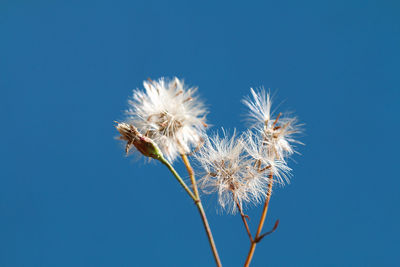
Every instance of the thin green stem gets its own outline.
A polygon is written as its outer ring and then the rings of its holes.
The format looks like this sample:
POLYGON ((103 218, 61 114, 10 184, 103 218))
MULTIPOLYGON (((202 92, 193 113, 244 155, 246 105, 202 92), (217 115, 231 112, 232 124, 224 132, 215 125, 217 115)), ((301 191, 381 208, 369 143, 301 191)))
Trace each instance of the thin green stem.
POLYGON ((169 169, 176 179, 185 190, 195 203, 196 201, 197 203, 197 199, 196 197, 188 187, 177 172, 175 170, 171 164, 163 157, 161 157, 157 159, 162 163, 169 169))

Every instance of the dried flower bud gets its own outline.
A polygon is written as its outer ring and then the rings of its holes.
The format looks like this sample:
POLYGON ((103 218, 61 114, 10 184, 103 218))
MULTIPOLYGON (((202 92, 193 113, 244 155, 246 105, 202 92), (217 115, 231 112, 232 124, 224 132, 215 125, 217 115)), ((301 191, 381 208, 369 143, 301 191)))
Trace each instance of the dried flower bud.
POLYGON ((137 129, 137 128, 132 125, 125 123, 118 123, 116 127, 120 134, 121 134, 120 139, 127 141, 125 150, 127 155, 133 144, 140 153, 147 157, 150 157, 155 159, 159 159, 164 156, 155 142, 151 139, 141 134, 137 129))

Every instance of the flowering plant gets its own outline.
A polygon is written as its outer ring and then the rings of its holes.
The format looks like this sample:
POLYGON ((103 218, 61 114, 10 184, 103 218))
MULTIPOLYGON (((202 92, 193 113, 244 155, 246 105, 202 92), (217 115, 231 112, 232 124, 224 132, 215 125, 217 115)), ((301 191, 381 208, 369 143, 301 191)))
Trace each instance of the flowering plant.
POLYGON ((274 185, 284 185, 289 182, 291 170, 286 161, 295 151, 295 144, 302 144, 295 139, 301 128, 296 118, 278 113, 275 117, 271 110, 271 99, 269 94, 262 89, 256 90, 251 89, 251 96, 245 98, 242 102, 250 109, 248 115, 250 126, 248 130, 241 134, 234 132, 231 136, 222 128, 222 134, 217 132, 209 136, 206 132, 206 118, 207 110, 196 94, 197 88, 188 88, 183 81, 176 78, 169 80, 162 78, 157 81, 144 81, 144 91, 134 89, 133 96, 129 101, 129 108, 126 112, 127 116, 125 122, 117 123, 116 127, 120 134, 120 139, 126 141, 126 154, 134 147, 143 155, 159 161, 166 166, 194 202, 200 214, 210 245, 217 266, 222 266, 207 218, 203 208, 198 187, 205 193, 218 193, 218 204, 229 213, 234 214, 239 213, 243 222, 250 241, 250 248, 244 266, 249 266, 257 244, 267 235, 275 231, 279 223, 278 219, 272 230, 266 233, 261 233, 267 213, 274 185), (244 210, 247 204, 256 204, 264 203, 259 224, 255 236, 251 233, 244 210), (171 164, 180 156, 190 176, 191 189, 184 181, 171 164), (197 181, 189 160, 191 154, 202 168, 202 177, 197 181))

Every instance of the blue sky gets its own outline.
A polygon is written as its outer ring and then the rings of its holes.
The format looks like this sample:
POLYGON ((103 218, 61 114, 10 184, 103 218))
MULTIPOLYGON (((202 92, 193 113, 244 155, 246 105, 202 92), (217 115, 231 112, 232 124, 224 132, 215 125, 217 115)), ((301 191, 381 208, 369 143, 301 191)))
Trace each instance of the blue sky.
MULTIPOLYGON (((208 122, 213 125, 210 131, 221 128, 244 130, 242 97, 248 94, 250 87, 265 86, 276 94, 276 102, 284 110, 294 111, 305 125, 306 131, 301 140, 306 144, 290 164, 295 174, 289 186, 274 190, 266 226, 268 230, 279 217, 281 223, 277 231, 265 239, 256 249, 253 266, 399 266, 400 182, 398 176, 400 69, 400 6, 398 1, 53 1, 1 1, 0 6, 0 107, 1 111, 0 246, 0 266, 213 266, 213 259, 196 209, 167 170, 159 164, 124 157, 122 146, 115 139, 114 120, 122 119, 128 96, 147 78, 179 76, 191 85, 199 85, 199 93, 209 106, 208 122)), ((242 266, 249 244, 239 216, 224 215, 216 209, 216 196, 204 196, 204 204, 224 266, 242 266)), ((248 211, 254 230, 261 210, 259 206, 248 211)), ((182 163, 175 165, 183 174, 182 163)))

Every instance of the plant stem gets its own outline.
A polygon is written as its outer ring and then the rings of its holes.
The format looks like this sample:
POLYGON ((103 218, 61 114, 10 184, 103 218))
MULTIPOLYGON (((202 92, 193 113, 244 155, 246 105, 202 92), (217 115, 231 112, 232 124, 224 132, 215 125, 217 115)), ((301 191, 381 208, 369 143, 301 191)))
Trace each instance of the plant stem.
POLYGON ((222 267, 222 266, 218 253, 215 243, 213 239, 212 233, 206 216, 201 202, 199 200, 196 204, 196 205, 198 209, 204 226, 210 245, 216 264, 218 267, 222 267))
POLYGON ((162 163, 169 169, 176 179, 181 185, 193 200, 195 203, 197 200, 197 199, 195 195, 192 192, 187 186, 180 176, 179 175, 172 166, 164 157, 161 157, 157 159, 162 163))
POLYGON ((222 267, 222 266, 218 253, 212 234, 204 209, 202 205, 198 190, 194 172, 192 167, 191 166, 186 154, 181 154, 181 156, 189 174, 193 189, 196 199, 194 201, 197 207, 201 217, 210 245, 216 264, 218 267, 222 267))
POLYGON ((196 181, 195 176, 193 169, 190 164, 189 160, 186 154, 181 154, 181 156, 188 172, 192 185, 194 194, 199 200, 200 201, 201 201, 199 195, 198 189, 196 181))
POLYGON ((242 220, 244 224, 248 235, 251 243, 254 243, 253 238, 246 219, 246 215, 244 214, 240 205, 236 199, 235 201, 239 211, 242 218, 242 220))
POLYGON ((268 211, 269 203, 271 197, 273 181, 272 179, 274 175, 270 174, 269 177, 270 178, 270 182, 268 186, 268 191, 267 196, 265 200, 264 206, 261 218, 258 227, 257 232, 255 238, 251 244, 251 246, 245 263, 244 266, 247 267, 249 266, 253 256, 257 242, 259 241, 258 239, 260 236, 266 217, 268 211))

